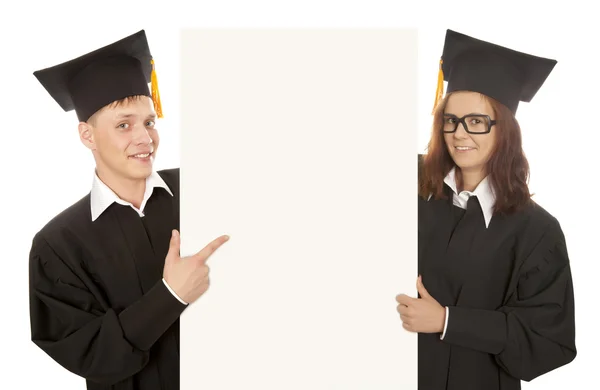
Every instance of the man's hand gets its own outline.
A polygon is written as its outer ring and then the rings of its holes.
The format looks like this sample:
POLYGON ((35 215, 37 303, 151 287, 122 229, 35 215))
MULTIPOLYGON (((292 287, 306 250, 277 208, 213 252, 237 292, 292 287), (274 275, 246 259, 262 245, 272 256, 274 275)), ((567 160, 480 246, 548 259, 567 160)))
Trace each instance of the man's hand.
POLYGON ((405 329, 412 332, 425 333, 439 333, 443 332, 445 317, 445 308, 440 305, 428 292, 423 285, 421 275, 417 280, 417 290, 422 298, 413 298, 403 294, 398 295, 396 299, 398 303, 397 310, 399 313, 405 329))
POLYGON ((165 259, 163 274, 164 279, 174 292, 184 301, 189 304, 193 302, 206 292, 209 286, 209 267, 205 264, 209 257, 224 243, 230 238, 224 235, 216 239, 196 254, 188 257, 180 258, 180 237, 179 232, 173 230, 168 253, 165 259))

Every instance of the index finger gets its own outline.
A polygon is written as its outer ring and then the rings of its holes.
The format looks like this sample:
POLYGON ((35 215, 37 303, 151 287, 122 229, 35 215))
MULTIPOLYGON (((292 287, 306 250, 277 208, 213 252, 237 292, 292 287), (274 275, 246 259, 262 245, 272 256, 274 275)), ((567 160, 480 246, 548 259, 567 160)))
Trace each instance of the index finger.
POLYGON ((201 262, 205 262, 219 247, 229 240, 229 236, 225 235, 222 235, 211 242, 195 255, 194 257, 198 258, 201 262))

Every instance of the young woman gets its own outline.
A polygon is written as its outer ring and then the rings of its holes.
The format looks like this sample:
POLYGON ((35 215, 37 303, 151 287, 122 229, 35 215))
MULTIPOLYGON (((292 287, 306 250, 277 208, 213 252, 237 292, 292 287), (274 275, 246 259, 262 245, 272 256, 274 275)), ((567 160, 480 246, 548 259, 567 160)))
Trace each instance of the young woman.
POLYGON ((419 390, 426 390, 507 390, 520 389, 521 380, 529 381, 572 361, 576 357, 573 286, 565 240, 559 221, 532 200, 527 184, 529 167, 522 149, 520 128, 515 116, 519 101, 530 101, 552 70, 557 61, 527 55, 448 30, 446 37, 440 79, 448 81, 448 94, 435 107, 432 134, 427 154, 419 157, 419 258, 417 286, 419 296, 415 298, 402 294, 397 297, 399 313, 405 329, 418 333, 419 390))

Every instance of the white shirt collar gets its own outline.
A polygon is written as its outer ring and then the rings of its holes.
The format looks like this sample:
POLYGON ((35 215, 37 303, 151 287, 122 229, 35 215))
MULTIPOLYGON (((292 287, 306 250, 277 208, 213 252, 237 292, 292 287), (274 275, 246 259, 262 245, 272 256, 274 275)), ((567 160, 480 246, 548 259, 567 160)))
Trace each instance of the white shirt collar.
POLYGON ((154 188, 159 187, 164 188, 172 197, 173 194, 169 187, 158 173, 153 171, 151 175, 146 180, 146 186, 143 200, 139 209, 129 202, 125 201, 120 198, 103 182, 99 178, 95 171, 90 198, 91 211, 92 221, 94 221, 114 202, 132 207, 142 218, 144 215, 143 211, 146 204, 153 192, 154 188))
POLYGON ((469 197, 475 195, 478 199, 485 219, 486 227, 488 227, 493 215, 493 211, 496 199, 494 191, 489 182, 488 177, 485 177, 473 191, 463 191, 458 193, 456 182, 455 167, 445 176, 444 182, 453 190, 453 203, 460 207, 465 208, 469 197))

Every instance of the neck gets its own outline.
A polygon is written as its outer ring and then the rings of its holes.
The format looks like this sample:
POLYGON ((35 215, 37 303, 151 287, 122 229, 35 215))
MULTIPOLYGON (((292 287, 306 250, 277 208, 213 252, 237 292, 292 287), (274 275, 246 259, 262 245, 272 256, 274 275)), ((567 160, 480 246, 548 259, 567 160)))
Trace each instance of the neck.
POLYGON ((457 173, 460 173, 459 181, 460 191, 474 191, 484 178, 485 177, 484 173, 480 170, 475 170, 477 171, 459 169, 457 173))
POLYGON ((119 198, 132 204, 137 208, 140 208, 146 187, 146 179, 131 179, 120 177, 111 172, 100 167, 96 167, 96 173, 101 181, 109 187, 119 198))

